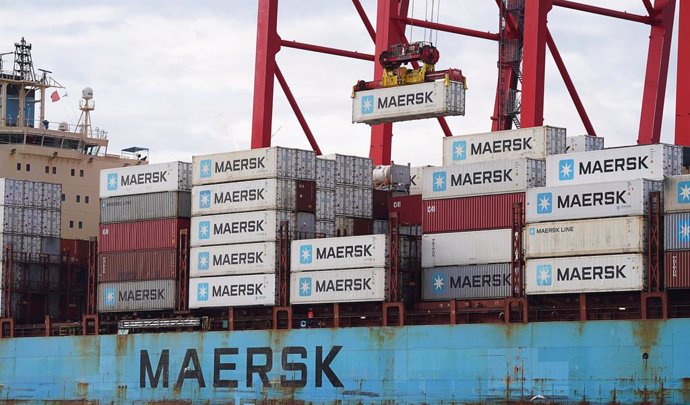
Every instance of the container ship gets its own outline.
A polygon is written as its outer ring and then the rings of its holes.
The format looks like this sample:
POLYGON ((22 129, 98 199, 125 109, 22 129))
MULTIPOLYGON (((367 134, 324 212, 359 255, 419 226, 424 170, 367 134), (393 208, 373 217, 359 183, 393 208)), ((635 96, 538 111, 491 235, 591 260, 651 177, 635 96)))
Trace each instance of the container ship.
MULTIPOLYGON (((2 73, 0 233, 3 247, 0 296, 0 403, 403 404, 690 404, 690 265, 690 155, 684 147, 657 143, 605 148, 603 138, 587 135, 567 136, 565 128, 535 124, 511 130, 516 110, 497 109, 494 132, 445 137, 442 166, 393 165, 386 156, 386 125, 398 121, 464 115, 466 81, 459 69, 436 70, 437 50, 427 42, 392 46, 381 54, 376 82, 357 82, 353 89, 353 121, 372 125, 380 141, 370 157, 322 154, 314 140, 313 151, 266 145, 257 129, 251 150, 191 156, 191 162, 147 163, 145 147, 133 147, 116 156, 107 154, 108 139, 90 127, 94 91, 83 90, 82 117, 74 132, 63 122, 53 129, 42 112, 47 89, 60 85, 48 76, 34 76, 28 43, 15 43, 15 71, 2 73)), ((270 14, 277 12, 277 1, 260 1, 258 47, 271 43, 270 14)), ((509 14, 529 6, 519 2, 502 2, 501 21, 513 21, 509 14)), ((257 52, 257 65, 267 63, 266 52, 257 52)))

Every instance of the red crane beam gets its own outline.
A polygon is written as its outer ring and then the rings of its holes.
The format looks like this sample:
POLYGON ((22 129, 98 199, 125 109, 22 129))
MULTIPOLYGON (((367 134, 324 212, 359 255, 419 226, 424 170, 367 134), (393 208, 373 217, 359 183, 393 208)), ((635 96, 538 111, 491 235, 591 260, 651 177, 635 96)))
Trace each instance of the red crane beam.
POLYGON ((428 21, 407 17, 401 17, 398 19, 408 24, 419 27, 427 28, 466 36, 497 41, 500 35, 496 33, 486 32, 470 29, 428 21))
POLYGON ((552 7, 551 0, 542 0, 538 1, 529 1, 525 2, 523 58, 523 68, 521 112, 520 117, 521 127, 534 127, 543 125, 545 54, 547 31, 546 22, 548 13, 552 7))
POLYGON ((690 146, 690 44, 690 5, 687 1, 679 2, 678 57, 677 66, 676 105, 675 130, 675 142, 677 145, 690 146))
POLYGON ((280 48, 280 39, 277 33, 277 22, 278 0, 259 0, 257 23, 257 36, 255 66, 254 91, 252 122, 251 148, 269 147, 271 143, 271 133, 273 102, 274 79, 276 70, 275 57, 280 48))
POLYGON ((375 61, 375 56, 371 54, 362 53, 355 51, 350 51, 327 47, 303 43, 295 41, 281 40, 280 45, 287 47, 309 51, 351 58, 369 61, 375 61))
POLYGON ((310 144, 313 150, 317 155, 321 155, 322 153, 299 107, 279 67, 276 64, 275 69, 275 74, 282 89, 285 94, 288 101, 310 144))
POLYGON ((355 7, 363 23, 373 42, 377 41, 376 40, 376 35, 375 31, 362 6, 359 0, 352 0, 353 4, 355 7))
MULTIPOLYGON (((575 2, 566 0, 552 0, 554 6, 572 9, 615 18, 647 24, 651 24, 652 22, 650 17, 604 8, 575 2)), ((526 6, 531 2, 527 0, 526 6)))

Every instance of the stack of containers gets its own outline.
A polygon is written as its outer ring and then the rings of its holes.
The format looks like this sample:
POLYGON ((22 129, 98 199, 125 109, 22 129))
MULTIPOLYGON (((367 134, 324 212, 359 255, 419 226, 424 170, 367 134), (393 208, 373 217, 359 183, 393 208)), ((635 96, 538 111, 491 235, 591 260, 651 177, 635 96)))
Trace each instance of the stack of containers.
MULTIPOLYGON (((61 185, 57 184, 0 178, 0 247, 2 251, 0 255, 0 313, 4 310, 3 290, 6 254, 6 249, 10 247, 13 253, 13 286, 15 292, 26 289, 42 280, 45 259, 40 260, 39 255, 46 255, 50 268, 49 277, 59 277, 58 272, 60 248, 61 213, 61 185), (42 266, 36 271, 32 271, 40 261, 42 266)), ((13 316, 21 318, 20 310, 16 304, 19 298, 17 294, 13 298, 13 316)))
POLYGON ((667 289, 690 289, 690 175, 666 177, 664 195, 665 216, 664 221, 664 247, 665 251, 664 266, 664 284, 667 289))
POLYGON ((332 237, 336 235, 335 211, 336 189, 336 181, 335 177, 336 167, 336 160, 317 157, 316 162, 316 233, 328 237, 332 237))
POLYGON ((335 161, 335 212, 336 232, 339 236, 372 234, 373 229, 372 219, 373 213, 373 167, 371 159, 367 158, 347 155, 333 154, 324 157, 335 161))
POLYGON ((135 166, 102 170, 100 174, 100 230, 98 238, 98 312, 146 311, 174 309, 177 302, 177 279, 179 268, 179 249, 187 247, 181 244, 181 231, 189 229, 191 209, 190 204, 191 164, 183 162, 166 163, 135 166))
POLYGON ((410 165, 404 165, 393 164, 389 165, 378 165, 373 168, 373 206, 372 210, 373 216, 373 234, 379 234, 388 233, 389 229, 388 218, 389 220, 389 199, 400 196, 403 197, 409 197, 409 191, 411 183, 410 165))
POLYGON ((386 235, 365 235, 357 236, 328 238, 293 241, 291 247, 291 265, 290 300, 291 304, 306 304, 385 301, 388 293, 386 279, 388 262, 388 240, 386 235))
POLYGON ((287 222, 293 238, 315 235, 316 189, 316 160, 314 152, 278 147, 266 148, 193 157, 192 213, 190 267, 190 308, 251 306, 260 305, 270 306, 275 305, 277 261, 281 222, 287 222))
POLYGON ((422 202, 422 299, 427 300, 498 298, 510 295, 511 228, 513 221, 513 203, 524 203, 525 190, 545 185, 545 160, 547 156, 564 152, 566 141, 565 129, 550 127, 539 127, 508 131, 444 138, 444 167, 428 167, 424 171, 422 202))
POLYGON ((526 266, 525 273, 526 291, 527 295, 621 291, 638 291, 644 288, 646 269, 647 226, 646 217, 649 193, 662 190, 664 176, 678 174, 681 166, 680 148, 666 145, 650 145, 618 148, 551 156, 547 157, 547 187, 527 191, 527 224, 524 235, 526 266))

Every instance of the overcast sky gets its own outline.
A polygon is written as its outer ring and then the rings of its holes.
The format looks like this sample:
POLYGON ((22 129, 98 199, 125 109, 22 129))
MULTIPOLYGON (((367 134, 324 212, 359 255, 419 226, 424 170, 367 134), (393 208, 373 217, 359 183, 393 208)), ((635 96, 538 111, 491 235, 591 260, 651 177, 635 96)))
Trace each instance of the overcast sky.
MULTIPOLYGON (((76 123, 79 117, 78 102, 83 87, 92 86, 97 107, 92 116, 94 125, 109 132, 111 154, 133 145, 151 148, 150 161, 189 160, 194 155, 249 148, 250 141, 256 34, 257 1, 181 0, 90 0, 32 1, 0 0, 3 21, 0 25, 0 52, 13 51, 13 44, 23 36, 32 44, 34 67, 53 71, 53 77, 66 87, 67 97, 46 106, 49 121, 76 123)), ((649 26, 555 7, 549 14, 549 27, 598 134, 605 137, 607 146, 633 144, 637 139, 649 30, 649 26)), ((373 64, 369 62, 283 48, 276 59, 324 153, 369 154, 370 127, 351 123, 351 87, 358 79, 372 79, 373 64)), ((442 33, 432 34, 442 56, 436 68, 461 68, 468 81, 466 116, 447 119, 455 135, 490 131, 496 82, 497 43, 491 41, 442 33)), ((280 0, 278 30, 283 39, 370 53, 375 49, 350 0, 280 0)), ((394 124, 393 160, 417 165, 440 164, 442 131, 435 119, 394 124)), ((485 31, 497 32, 498 12, 494 0, 437 0, 433 2, 440 22, 485 31)), ((546 72, 545 124, 567 128, 569 136, 585 132, 551 56, 547 54, 546 72)), ((276 81, 273 122, 273 145, 309 148, 309 144, 276 81)), ((676 29, 672 50, 661 141, 673 143, 676 71, 676 29)), ((641 0, 582 0, 589 3, 645 15, 641 0)), ((432 1, 411 0, 414 18, 430 17, 432 1)), ((424 39, 424 28, 406 29, 411 42, 424 39)), ((375 0, 361 0, 371 20, 375 25, 375 0)), ((10 56, 4 56, 5 67, 11 66, 10 56)))

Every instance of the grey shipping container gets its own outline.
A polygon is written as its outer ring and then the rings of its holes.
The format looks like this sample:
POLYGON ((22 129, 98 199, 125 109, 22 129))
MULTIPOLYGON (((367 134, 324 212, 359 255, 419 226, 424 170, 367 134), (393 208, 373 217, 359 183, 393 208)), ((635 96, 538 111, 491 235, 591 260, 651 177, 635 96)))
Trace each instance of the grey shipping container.
POLYGON ((336 228, 335 221, 320 221, 316 220, 316 232, 317 236, 332 237, 336 236, 336 228))
POLYGON ((665 250, 683 250, 690 249, 690 212, 684 213, 670 213, 665 215, 664 220, 664 246, 665 250))
POLYGON ((587 135, 580 135, 576 136, 566 137, 566 148, 565 153, 573 153, 600 150, 604 149, 604 138, 595 136, 587 135))
POLYGON ((124 222, 181 217, 188 218, 191 216, 191 193, 186 191, 181 192, 166 192, 143 194, 121 196, 106 198, 100 200, 100 221, 102 224, 111 223, 124 222))
POLYGON ((335 218, 335 207, 336 193, 335 189, 321 189, 317 188, 316 195, 316 217, 317 221, 333 221, 335 218))
POLYGON ((139 281, 112 283, 102 283, 98 285, 98 312, 148 311, 155 310, 168 310, 174 308, 176 301, 176 280, 152 280, 150 281, 139 281))
POLYGON ((503 298, 511 295, 511 280, 510 263, 502 263, 498 264, 457 266, 426 268, 422 270, 422 300, 428 300, 468 299, 483 298, 503 298))
POLYGON ((336 164, 335 160, 323 158, 324 157, 316 157, 316 183, 317 189, 331 189, 335 188, 336 182, 336 164))
POLYGON ((61 203, 61 192, 62 188, 60 184, 40 182, 5 178, 0 178, 0 205, 4 205, 28 207, 48 209, 60 209, 61 203))

